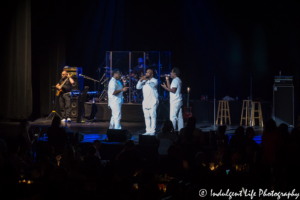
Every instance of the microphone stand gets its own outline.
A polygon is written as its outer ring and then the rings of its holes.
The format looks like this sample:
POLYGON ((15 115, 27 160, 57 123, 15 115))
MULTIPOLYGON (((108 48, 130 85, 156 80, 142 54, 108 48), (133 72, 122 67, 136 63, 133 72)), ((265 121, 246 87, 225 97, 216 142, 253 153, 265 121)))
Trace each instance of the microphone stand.
MULTIPOLYGON (((100 78, 101 68, 106 60, 106 58, 105 58, 100 66, 96 71, 97 73, 99 70, 98 77, 98 81, 100 78)), ((98 93, 100 93, 100 83, 98 83, 98 93)))
POLYGON ((94 81, 94 91, 96 91, 96 82, 101 82, 99 81, 84 75, 80 74, 78 75, 81 76, 86 79, 94 81))

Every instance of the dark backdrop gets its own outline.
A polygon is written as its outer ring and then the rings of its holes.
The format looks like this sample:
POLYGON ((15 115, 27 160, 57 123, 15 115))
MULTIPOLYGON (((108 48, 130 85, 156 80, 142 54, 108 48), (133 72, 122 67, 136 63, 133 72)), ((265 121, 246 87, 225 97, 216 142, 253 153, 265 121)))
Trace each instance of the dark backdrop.
MULTIPOLYGON (((96 71, 101 65, 105 58, 105 51, 172 51, 172 67, 178 67, 182 70, 183 94, 187 86, 191 87, 191 99, 198 99, 203 95, 208 95, 209 100, 213 98, 213 80, 216 76, 216 96, 218 100, 226 95, 233 97, 238 96, 240 100, 250 96, 250 78, 252 77, 254 99, 272 101, 272 88, 274 76, 281 70, 283 75, 294 75, 297 94, 299 83, 300 43, 299 34, 299 1, 277 1, 256 3, 252 1, 210 1, 192 0, 188 1, 170 0, 159 1, 117 0, 89 0, 85 1, 73 0, 63 0, 43 1, 31 0, 31 39, 32 65, 31 69, 32 77, 32 109, 28 110, 36 117, 48 114, 51 110, 51 86, 56 84, 60 77, 60 73, 64 65, 83 67, 83 74, 94 78, 98 78, 96 71)), ((4 9, 2 20, 7 23, 12 16, 4 9)), ((12 77, 12 72, 7 71, 10 76, 3 76, 4 82, 14 85, 7 80, 12 77)), ((7 102, 2 105, 13 111, 12 106, 7 102)), ((93 86, 93 82, 85 81, 85 85, 93 86)), ((24 99, 25 94, 21 93, 18 99, 24 99)), ((9 34, 2 33, 2 41, 9 34)), ((10 93, 6 93, 11 98, 16 98, 10 93)), ((4 52, 9 47, 1 47, 4 52)), ((10 65, 4 64, 5 70, 10 65)), ((3 118, 9 116, 2 113, 3 118)), ((11 2, 22 3, 16 0, 11 2)), ((30 77, 28 74, 22 77, 30 77)))

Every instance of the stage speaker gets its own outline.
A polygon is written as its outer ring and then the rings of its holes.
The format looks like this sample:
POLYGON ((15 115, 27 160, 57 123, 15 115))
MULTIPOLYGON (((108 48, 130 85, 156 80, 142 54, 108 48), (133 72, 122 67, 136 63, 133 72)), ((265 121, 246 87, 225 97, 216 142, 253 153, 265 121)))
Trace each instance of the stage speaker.
POLYGON ((126 141, 131 139, 132 135, 128 130, 124 129, 108 129, 107 132, 107 137, 109 142, 126 142, 126 141))
POLYGON ((139 137, 139 144, 141 145, 145 145, 149 144, 154 145, 152 144, 156 145, 159 145, 159 141, 156 137, 155 135, 144 135, 140 134, 139 137))
POLYGON ((90 86, 85 86, 84 90, 81 96, 78 97, 78 112, 77 121, 76 119, 77 123, 80 123, 82 120, 82 116, 84 105, 84 104, 86 97, 89 87, 90 86))
POLYGON ((76 118, 77 120, 78 114, 78 97, 71 97, 71 106, 70 104, 71 108, 71 112, 70 116, 71 114, 70 118, 76 118))
POLYGON ((84 84, 83 80, 84 80, 82 76, 74 76, 73 74, 72 78, 74 81, 74 83, 72 85, 72 90, 80 90, 82 92, 84 87, 83 83, 84 84))
POLYGON ((294 86, 288 85, 290 86, 278 86, 274 85, 273 88, 273 118, 276 122, 277 126, 283 123, 287 124, 290 127, 294 127, 294 86))

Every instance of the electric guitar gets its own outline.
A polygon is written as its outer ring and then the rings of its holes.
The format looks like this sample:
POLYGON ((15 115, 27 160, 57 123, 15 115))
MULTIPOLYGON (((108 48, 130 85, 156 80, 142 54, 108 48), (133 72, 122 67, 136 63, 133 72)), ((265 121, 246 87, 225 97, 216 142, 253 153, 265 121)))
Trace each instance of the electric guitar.
POLYGON ((192 108, 190 107, 189 106, 189 93, 190 89, 188 86, 187 90, 188 94, 187 92, 187 105, 188 106, 184 107, 183 116, 183 118, 187 119, 193 116, 191 110, 192 112, 192 108))
POLYGON ((70 75, 68 75, 68 77, 61 83, 59 88, 61 88, 57 90, 56 95, 57 96, 59 96, 62 91, 63 91, 62 88, 68 79, 69 79, 70 75))

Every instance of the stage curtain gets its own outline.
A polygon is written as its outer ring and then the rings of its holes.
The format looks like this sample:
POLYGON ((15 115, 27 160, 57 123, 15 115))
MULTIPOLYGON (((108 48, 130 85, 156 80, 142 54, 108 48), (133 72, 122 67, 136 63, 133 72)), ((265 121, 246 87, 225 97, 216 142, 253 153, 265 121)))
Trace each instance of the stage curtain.
MULTIPOLYGON (((33 112, 34 118, 43 117, 48 116, 52 109, 52 92, 51 87, 56 85, 60 78, 64 65, 82 67, 83 74, 95 79, 99 78, 96 71, 101 65, 105 58, 105 51, 114 50, 125 50, 126 41, 125 26, 125 21, 128 20, 125 15, 125 10, 127 5, 124 0, 100 0, 74 1, 70 0, 62 1, 58 0, 48 1, 44 1, 32 0, 32 54, 33 80, 36 84, 33 85, 33 112)), ((84 86, 90 86, 90 90, 94 90, 94 85, 92 81, 84 80, 84 86)), ((58 110, 59 106, 55 108, 58 110)))
POLYGON ((53 108, 53 97, 56 89, 51 86, 55 86, 61 78, 61 73, 64 66, 67 65, 65 61, 66 44, 67 14, 67 9, 68 1, 64 1, 56 0, 48 1, 32 0, 32 65, 33 95, 33 110, 32 117, 37 118, 47 116, 50 114, 53 108))
POLYGON ((0 35, 1 47, 1 63, 0 80, 1 86, 0 109, 1 107, 0 117, 7 119, 15 119, 26 118, 32 113, 32 91, 31 68, 31 11, 30 0, 17 1, 12 0, 10 1, 2 1, 0 10, 1 14, 0 20, 1 24, 1 31, 0 35))

